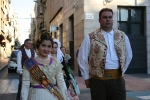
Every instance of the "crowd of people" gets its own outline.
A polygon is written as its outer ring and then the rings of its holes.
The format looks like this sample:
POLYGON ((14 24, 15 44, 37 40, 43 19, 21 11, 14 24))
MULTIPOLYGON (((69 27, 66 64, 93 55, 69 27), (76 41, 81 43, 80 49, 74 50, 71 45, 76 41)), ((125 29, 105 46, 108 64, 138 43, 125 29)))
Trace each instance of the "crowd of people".
POLYGON ((35 42, 35 51, 33 47, 33 43, 31 39, 26 39, 20 49, 17 56, 17 62, 18 66, 17 68, 17 72, 19 75, 19 83, 18 87, 17 100, 79 100, 78 96, 80 93, 80 91, 76 82, 75 79, 73 72, 70 68, 71 63, 71 59, 70 55, 62 52, 60 46, 61 48, 61 43, 56 39, 52 39, 50 35, 46 32, 41 34, 40 38, 35 42), (66 58, 65 54, 66 55, 68 56, 66 58), (33 65, 29 64, 33 63, 33 65), (32 66, 32 70, 30 69, 32 66), (68 58, 69 55, 69 60, 68 58))
MULTIPOLYGON (((125 33, 119 30, 113 28, 113 13, 112 9, 108 8, 103 8, 99 13, 99 18, 100 28, 88 34, 84 39, 80 46, 78 51, 76 55, 80 71, 80 76, 84 77, 86 88, 90 88, 92 100, 126 100, 126 96, 125 81, 123 77, 124 74, 127 69, 132 58, 132 50, 130 45, 130 41, 125 33)), ((56 39, 52 39, 50 35, 46 32, 41 34, 40 38, 36 40, 35 45, 35 49, 33 49, 33 44, 32 40, 28 39, 25 40, 24 43, 20 49, 17 56, 17 65, 18 63, 17 72, 19 75, 19 83, 18 87, 17 100, 79 100, 78 96, 80 93, 74 74, 70 67, 72 66, 71 56, 66 53, 66 48, 61 45, 60 41, 56 39)))

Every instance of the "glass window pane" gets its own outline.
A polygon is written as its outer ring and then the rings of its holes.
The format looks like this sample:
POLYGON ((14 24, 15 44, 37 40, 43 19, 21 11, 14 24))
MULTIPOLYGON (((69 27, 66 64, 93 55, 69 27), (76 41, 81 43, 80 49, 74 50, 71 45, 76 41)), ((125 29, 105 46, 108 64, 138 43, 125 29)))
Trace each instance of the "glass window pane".
POLYGON ((124 34, 128 34, 128 33, 127 30, 128 32, 127 23, 119 23, 118 21, 118 29, 124 32, 126 33, 124 34))
POLYGON ((141 24, 131 24, 131 35, 142 35, 141 30, 141 24))
POLYGON ((132 21, 136 22, 134 21, 138 22, 136 21, 141 21, 141 14, 142 16, 141 11, 140 9, 131 9, 131 21, 132 21))
POLYGON ((120 9, 118 9, 118 15, 117 13, 118 17, 118 21, 121 21, 120 16, 120 11, 119 13, 120 9))
POLYGON ((118 9, 118 21, 128 21, 128 10, 126 9, 118 9))

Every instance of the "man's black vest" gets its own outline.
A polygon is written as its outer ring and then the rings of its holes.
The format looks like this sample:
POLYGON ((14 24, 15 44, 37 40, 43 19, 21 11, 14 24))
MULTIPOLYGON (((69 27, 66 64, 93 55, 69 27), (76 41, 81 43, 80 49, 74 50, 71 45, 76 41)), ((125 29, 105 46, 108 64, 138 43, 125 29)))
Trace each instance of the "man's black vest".
MULTIPOLYGON (((26 53, 24 47, 22 50, 21 48, 22 56, 22 61, 21 59, 22 63, 22 67, 24 63, 28 58, 29 60, 29 58, 26 53)), ((32 49, 30 49, 31 53, 31 57, 34 58, 35 54, 34 50, 32 49)))

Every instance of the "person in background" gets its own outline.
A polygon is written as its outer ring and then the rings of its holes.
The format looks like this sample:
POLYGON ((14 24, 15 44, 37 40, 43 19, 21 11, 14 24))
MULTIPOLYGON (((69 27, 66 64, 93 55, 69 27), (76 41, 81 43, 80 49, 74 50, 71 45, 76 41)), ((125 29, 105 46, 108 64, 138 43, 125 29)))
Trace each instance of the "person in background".
POLYGON ((61 63, 57 60, 53 58, 48 56, 51 52, 51 50, 53 46, 53 41, 49 34, 47 33, 42 33, 40 37, 36 42, 36 47, 38 52, 38 56, 37 56, 33 59, 32 60, 30 59, 26 62, 23 70, 22 86, 21 95, 21 100, 69 100, 67 94, 67 90, 63 76, 62 67, 63 67, 61 63), (32 66, 30 62, 31 60, 32 64, 34 61, 35 66, 32 66), (28 69, 32 67, 32 71, 31 71, 28 69), (31 87, 29 90, 30 85, 31 83, 31 87), (34 74, 33 72, 34 69, 34 74))
POLYGON ((22 44, 19 49, 20 50, 24 48, 24 44, 22 44))
POLYGON ((63 56, 64 56, 61 50, 60 49, 60 43, 57 39, 53 39, 53 47, 51 51, 51 53, 52 57, 56 59, 61 62, 61 63, 63 66, 62 71, 63 69, 65 76, 64 74, 64 78, 66 83, 67 88, 69 88, 69 81, 71 80, 68 70, 67 70, 65 61, 63 56))
MULTIPOLYGON (((80 69, 78 64, 78 76, 81 77, 82 77, 80 69)), ((78 60, 78 56, 79 48, 76 53, 76 57, 78 60)), ((79 46, 80 48, 80 45, 79 46)))
POLYGON ((103 8, 99 13, 99 18, 100 28, 88 34, 84 39, 80 47, 78 57, 78 63, 87 88, 90 88, 92 100, 126 100, 126 96, 125 81, 123 77, 124 74, 127 69, 132 58, 132 50, 130 45, 130 41, 125 33, 117 29, 113 29, 113 13, 112 9, 108 8, 103 8))
POLYGON ((71 100, 78 100, 78 96, 76 95, 79 95, 79 90, 77 85, 75 79, 73 72, 66 64, 65 59, 64 61, 64 56, 61 50, 60 49, 60 45, 61 45, 59 41, 57 39, 53 39, 53 47, 51 53, 52 57, 53 57, 58 60, 60 61, 63 66, 62 70, 64 71, 64 78, 68 91, 68 95, 70 99, 71 100))
POLYGON ((10 57, 10 61, 14 61, 17 65, 17 57, 18 49, 17 48, 13 48, 15 49, 13 50, 17 52, 12 52, 10 57))
POLYGON ((32 49, 33 41, 32 43, 31 39, 26 39, 24 42, 24 44, 20 49, 17 55, 17 72, 19 75, 19 82, 17 96, 17 100, 20 100, 21 87, 22 83, 22 72, 23 68, 22 67, 24 63, 24 61, 25 61, 30 58, 33 57, 37 56, 36 55, 35 51, 32 49))
POLYGON ((64 55, 65 63, 71 67, 72 67, 72 63, 71 56, 68 54, 66 54, 66 48, 63 46, 60 47, 60 48, 64 55))
POLYGON ((60 47, 61 43, 59 42, 60 41, 54 38, 53 41, 53 47, 51 53, 51 55, 61 62, 65 61, 64 60, 64 55, 60 49, 60 47))

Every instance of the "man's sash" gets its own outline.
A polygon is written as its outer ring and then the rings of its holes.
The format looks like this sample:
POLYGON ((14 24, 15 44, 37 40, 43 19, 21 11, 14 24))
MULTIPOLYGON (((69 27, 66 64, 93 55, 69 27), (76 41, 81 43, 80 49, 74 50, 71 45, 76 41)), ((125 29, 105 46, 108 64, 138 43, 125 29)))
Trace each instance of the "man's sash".
POLYGON ((37 64, 35 62, 33 58, 29 58, 26 62, 25 60, 25 65, 27 69, 30 73, 33 79, 35 80, 40 84, 46 89, 49 90, 53 95, 54 93, 54 97, 55 95, 59 100, 63 100, 62 96, 60 94, 55 87, 46 76, 41 70, 37 64))

